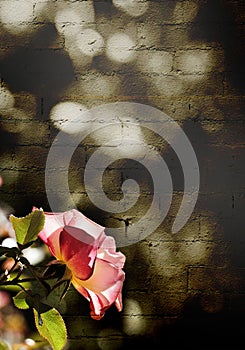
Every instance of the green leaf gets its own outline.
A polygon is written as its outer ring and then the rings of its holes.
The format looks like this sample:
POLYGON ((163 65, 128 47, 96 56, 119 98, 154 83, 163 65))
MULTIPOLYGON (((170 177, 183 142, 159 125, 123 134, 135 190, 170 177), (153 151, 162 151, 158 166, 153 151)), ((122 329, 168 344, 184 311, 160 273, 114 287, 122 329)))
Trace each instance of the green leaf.
POLYGON ((9 345, 2 339, 0 339, 0 350, 9 350, 9 345))
POLYGON ((26 296, 27 296, 25 292, 24 291, 20 291, 14 298, 13 296, 13 301, 15 306, 20 309, 28 309, 29 307, 29 306, 26 301, 26 296))
POLYGON ((38 312, 39 315, 45 313, 53 308, 54 307, 47 304, 42 302, 41 299, 41 295, 37 294, 31 295, 31 293, 26 297, 26 301, 29 306, 38 312))
POLYGON ((23 249, 30 245, 30 243, 35 241, 38 237, 38 235, 42 229, 44 225, 45 217, 43 210, 36 210, 24 217, 18 218, 11 214, 10 216, 10 220, 15 231, 17 243, 21 246, 22 250, 23 249))
POLYGON ((33 308, 36 327, 41 336, 43 336, 50 344, 54 350, 62 350, 66 343, 67 337, 67 333, 65 324, 63 319, 59 312, 54 308, 40 314, 33 308))

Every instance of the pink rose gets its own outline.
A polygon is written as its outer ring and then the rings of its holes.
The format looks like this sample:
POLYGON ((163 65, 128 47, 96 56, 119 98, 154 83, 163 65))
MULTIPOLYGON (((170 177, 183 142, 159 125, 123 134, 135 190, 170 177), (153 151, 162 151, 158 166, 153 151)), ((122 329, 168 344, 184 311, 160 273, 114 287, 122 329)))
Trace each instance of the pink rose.
POLYGON ((125 257, 121 252, 117 252, 114 238, 105 235, 104 228, 86 217, 78 211, 74 209, 63 213, 45 213, 45 222, 43 230, 39 233, 39 237, 47 244, 53 256, 58 260, 65 264, 71 277, 71 282, 78 292, 82 294, 90 302, 91 318, 98 320, 102 318, 106 310, 114 303, 120 312, 122 309, 122 290, 125 274, 122 269, 125 262, 125 257))

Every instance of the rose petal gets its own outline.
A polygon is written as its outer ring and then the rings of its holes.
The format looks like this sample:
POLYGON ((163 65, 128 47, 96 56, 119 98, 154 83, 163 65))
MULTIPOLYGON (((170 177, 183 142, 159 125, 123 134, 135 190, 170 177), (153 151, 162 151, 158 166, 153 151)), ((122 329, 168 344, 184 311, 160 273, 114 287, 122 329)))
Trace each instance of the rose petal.
POLYGON ((108 262, 113 264, 114 265, 119 268, 123 268, 126 259, 124 255, 120 252, 116 252, 116 246, 114 238, 110 236, 103 235, 103 241, 100 242, 100 247, 98 251, 97 257, 108 262))
POLYGON ((92 291, 88 290, 81 285, 79 280, 73 280, 73 282, 72 282, 74 286, 78 291, 80 293, 90 302, 90 314, 93 319, 99 320, 103 317, 105 312, 111 305, 109 301, 101 294, 97 294, 92 291))
POLYGON ((95 315, 101 317, 102 317, 106 309, 116 302, 116 305, 120 310, 121 306, 120 301, 123 283, 125 277, 125 273, 121 270, 110 264, 100 259, 96 259, 93 274, 88 280, 82 281, 76 278, 71 279, 74 286, 80 293, 84 295, 84 287, 87 291, 90 302, 91 313, 92 312, 91 316, 95 315))
POLYGON ((115 301, 115 305, 120 313, 121 310, 122 311, 123 306, 122 297, 122 293, 119 293, 117 299, 115 301))
POLYGON ((50 213, 44 212, 45 216, 45 221, 43 229, 39 234, 39 236, 46 244, 48 239, 54 232, 59 230, 60 231, 62 230, 64 226, 63 213, 50 213))
POLYGON ((93 272, 93 268, 94 262, 97 252, 97 241, 91 236, 84 231, 78 228, 70 227, 65 226, 63 230, 60 234, 59 240, 61 253, 61 259, 65 262, 67 266, 76 277, 82 280, 89 278, 93 272))
MULTIPOLYGON (((83 286, 86 288, 99 293, 103 292, 104 293, 112 286, 118 281, 124 281, 125 274, 124 273, 121 269, 119 269, 111 264, 99 259, 96 259, 94 267, 94 271, 92 276, 87 280, 83 282, 83 286)), ((113 302, 114 302, 117 296, 116 294, 113 298, 114 298, 113 302)))
MULTIPOLYGON (((98 238, 104 230, 104 227, 101 226, 89 219, 76 209, 72 209, 63 213, 58 213, 44 212, 45 216, 45 222, 43 230, 39 234, 41 239, 46 242, 48 237, 55 231, 59 228, 63 228, 65 226, 71 226, 82 229, 90 234, 96 238, 98 238)), ((35 210, 35 207, 32 209, 35 210)))
POLYGON ((64 213, 64 225, 66 226, 70 226, 82 229, 88 233, 96 239, 99 237, 104 230, 104 227, 94 222, 88 218, 76 209, 71 209, 73 210, 64 213), (69 215, 72 214, 71 216, 69 215))
MULTIPOLYGON (((59 229, 55 231, 50 235, 46 238, 46 242, 44 241, 47 244, 49 249, 53 256, 54 256, 59 260, 61 260, 61 256, 59 240, 61 230, 63 230, 60 227, 59 229)), ((42 239, 43 236, 40 235, 39 237, 42 239)))

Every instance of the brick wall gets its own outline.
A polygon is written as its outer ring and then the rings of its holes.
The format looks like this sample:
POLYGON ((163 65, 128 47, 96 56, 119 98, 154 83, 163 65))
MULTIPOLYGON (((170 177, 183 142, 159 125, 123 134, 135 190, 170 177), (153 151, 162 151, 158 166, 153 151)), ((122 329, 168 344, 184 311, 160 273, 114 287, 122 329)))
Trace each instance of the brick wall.
MULTIPOLYGON (((242 325, 245 308, 244 199, 244 134, 243 37, 244 7, 241 0, 89 1, 0 0, 0 74, 1 78, 0 99, 0 171, 4 184, 1 189, 1 201, 8 205, 17 216, 27 214, 34 205, 50 211, 45 185, 46 162, 53 140, 68 121, 81 124, 81 112, 107 103, 118 102, 139 103, 162 111, 180 126, 190 140, 198 161, 200 173, 200 191, 194 211, 185 226, 175 234, 170 231, 183 197, 184 185, 183 173, 178 157, 162 138, 151 130, 141 127, 141 117, 120 121, 120 112, 116 124, 108 125, 110 118, 105 109, 101 116, 103 129, 96 129, 92 119, 83 119, 84 137, 72 155, 68 177, 71 196, 78 209, 95 221, 107 227, 125 229, 137 223, 148 209, 153 197, 154 189, 150 174, 131 152, 127 154, 128 139, 139 158, 144 156, 144 146, 148 147, 165 160, 173 180, 173 196, 169 212, 156 230, 137 242, 120 248, 127 257, 125 268, 124 309, 120 315, 112 308, 100 323, 83 316, 88 305, 71 290, 62 308, 66 316, 70 339, 71 349, 111 349, 134 348, 141 345, 167 349, 242 349, 244 345, 242 325), (120 145, 126 140, 126 146, 120 154, 123 159, 116 158, 104 172, 103 183, 105 194, 112 200, 119 201, 122 197, 121 186, 125 179, 134 178, 140 187, 140 197, 134 206, 120 213, 113 213, 97 206, 89 199, 83 180, 84 171, 91 155, 103 146, 104 154, 120 151, 120 145)), ((55 165, 55 184, 61 208, 66 208, 62 170, 63 159, 55 165)))

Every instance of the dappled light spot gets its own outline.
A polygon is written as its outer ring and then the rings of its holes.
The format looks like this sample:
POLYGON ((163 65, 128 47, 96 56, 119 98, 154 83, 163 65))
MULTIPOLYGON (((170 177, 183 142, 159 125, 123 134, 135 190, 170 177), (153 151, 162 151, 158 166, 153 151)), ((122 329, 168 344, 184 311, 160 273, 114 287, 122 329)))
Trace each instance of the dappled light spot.
POLYGON ((4 239, 1 244, 3 247, 12 248, 17 246, 16 240, 15 239, 11 237, 8 237, 4 239))
POLYGON ((80 51, 84 54, 88 56, 95 56, 103 52, 104 46, 104 39, 96 30, 88 28, 84 29, 81 33, 77 34, 76 38, 75 39, 75 43, 80 51))
POLYGON ((45 246, 41 246, 39 247, 30 247, 26 249, 23 250, 24 255, 28 260, 31 264, 35 265, 42 262, 45 259, 46 255, 46 248, 45 246))
POLYGON ((149 2, 144 0, 113 0, 112 2, 115 7, 133 17, 138 17, 142 15, 146 12, 149 7, 149 2))
POLYGON ((179 250, 178 259, 179 260, 183 262, 183 265, 188 264, 195 264, 206 263, 209 259, 212 252, 212 245, 208 246, 207 244, 203 244, 202 242, 198 241, 194 242, 183 244, 179 250))
MULTIPOLYGON (((152 23, 144 22, 143 24, 139 23, 138 25, 137 36, 137 40, 140 47, 143 47, 147 49, 152 48, 158 48, 160 44, 161 46, 162 32, 162 27, 158 25, 153 25, 152 23)), ((164 39, 166 35, 164 32, 164 39)))
POLYGON ((21 1, 1 1, 0 14, 0 19, 4 26, 10 33, 15 34, 20 34, 24 31, 30 30, 31 25, 30 24, 33 19, 33 9, 34 1, 19 0, 21 1))
POLYGON ((75 29, 79 28, 81 23, 81 19, 79 15, 76 11, 71 8, 66 8, 68 9, 63 9, 57 12, 54 20, 56 28, 59 33, 63 33, 64 32, 64 28, 68 23, 74 30, 74 25, 75 27, 75 29))
POLYGON ((14 102, 15 102, 14 98, 12 94, 8 89, 4 87, 0 87, 0 111, 6 111, 6 109, 12 108, 14 106, 14 102))
MULTIPOLYGON (((46 248, 43 246, 39 246, 41 247, 29 247, 23 250, 23 255, 24 253, 25 258, 27 258, 30 263, 34 265, 39 263, 42 262, 45 257, 46 253, 46 248)), ((14 248, 12 247, 17 247, 17 243, 15 238, 9 237, 8 237, 4 239, 1 244, 3 247, 14 248)), ((13 237, 14 236, 14 232, 12 232, 13 237)))
POLYGON ((121 33, 115 33, 108 39, 107 44, 106 53, 109 59, 116 62, 121 63, 126 63, 131 62, 134 58, 135 60, 135 50, 134 52, 135 43, 127 34, 121 33))
POLYGON ((29 346, 32 347, 36 345, 36 343, 33 339, 29 338, 27 338, 25 339, 25 343, 29 348, 29 346))
POLYGON ((185 74, 204 74, 210 66, 210 55, 209 51, 205 50, 190 50, 182 53, 181 53, 177 59, 177 70, 180 71, 185 74))
POLYGON ((142 52, 141 52, 139 56, 137 61, 139 68, 141 71, 149 73, 168 74, 166 73, 172 72, 171 71, 173 67, 173 56, 171 53, 164 51, 146 51, 142 52))
MULTIPOLYGON (((104 148, 105 152, 110 152, 110 147, 113 146, 113 154, 119 158, 128 158, 130 154, 131 159, 135 158, 143 159, 149 151, 147 146, 144 141, 144 136, 141 127, 136 123, 132 117, 125 118, 123 115, 119 115, 118 118, 117 123, 109 125, 103 128, 100 128, 93 133, 93 138, 95 143, 101 145, 105 146, 104 148)), ((105 114, 106 116, 106 109, 105 114)))
POLYGON ((87 127, 88 118, 88 114, 86 112, 89 110, 84 106, 75 102, 60 102, 51 109, 50 113, 50 117, 55 126, 59 129, 67 133, 75 133, 82 129, 87 127))
POLYGON ((57 22, 56 21, 55 26, 57 30, 60 35, 64 36, 65 40, 65 46, 67 46, 67 43, 71 42, 73 46, 74 40, 74 39, 78 33, 79 33, 83 30, 84 26, 84 24, 76 23, 72 22, 62 23, 57 22))
MULTIPOLYGON (((149 246, 143 243, 140 247, 140 251, 147 259, 149 266, 149 276, 156 274, 163 279, 167 277, 170 278, 176 276, 176 278, 182 278, 183 270, 186 266, 195 265, 203 265, 207 264, 213 254, 215 247, 212 243, 206 244, 208 243, 196 240, 194 241, 193 233, 190 229, 190 234, 189 241, 163 242, 159 243, 154 241, 150 242, 151 248, 150 255, 149 252, 149 246)), ((174 289, 178 280, 173 278, 169 280, 167 288, 174 289)), ((158 283, 161 284, 162 280, 158 283)))
POLYGON ((213 212, 209 210, 205 210, 207 211, 201 212, 200 221, 201 239, 211 240, 215 237, 220 240, 222 237, 224 233, 224 228, 217 221, 215 217, 213 212))
POLYGON ((97 96, 114 96, 120 92, 120 79, 116 76, 104 76, 100 75, 98 76, 91 76, 87 79, 83 79, 76 85, 78 85, 78 89, 81 90, 86 94, 97 96), (79 85, 81 86, 80 89, 79 89, 79 85))
MULTIPOLYGON (((7 236, 14 236, 15 234, 12 226, 9 220, 8 219, 9 214, 12 212, 12 208, 8 207, 7 207, 5 203, 0 202, 0 239, 1 239, 7 236)), ((4 238, 7 239, 12 240, 12 238, 8 237, 9 238, 4 238)), ((8 178, 8 183, 10 183, 9 179, 8 178)), ((0 302, 0 307, 1 305, 1 300, 0 302)), ((9 244, 11 244, 10 241, 9 244)), ((3 244, 2 242, 1 245, 3 244)), ((12 247, 11 245, 10 247, 12 247)))
POLYGON ((133 121, 132 119, 132 124, 127 123, 127 124, 122 122, 122 131, 120 139, 121 139, 121 147, 119 147, 119 152, 121 156, 128 157, 129 153, 131 158, 138 157, 142 156, 140 157, 144 158, 146 150, 144 147, 145 142, 144 141, 144 137, 140 126, 136 125, 133 125, 133 121))
POLYGON ((59 33, 62 33, 66 35, 71 35, 79 32, 81 28, 89 23, 93 23, 95 20, 93 1, 75 1, 68 4, 62 1, 61 2, 57 2, 58 10, 55 15, 54 21, 57 29, 59 33))
POLYGON ((138 302, 135 300, 131 298, 126 298, 124 302, 124 309, 123 314, 124 312, 123 323, 123 331, 128 335, 136 335, 143 334, 145 330, 146 326, 145 320, 142 316, 142 311, 140 306, 138 302))
MULTIPOLYGON (((92 63, 93 56, 89 56, 82 53, 74 43, 74 39, 70 40, 68 39, 66 42, 66 51, 68 52, 69 56, 69 57, 72 61, 73 66, 76 71, 80 69, 82 70, 89 69, 92 63)), ((80 84, 75 83, 71 84, 70 89, 68 86, 68 90, 73 90, 74 85, 78 86, 80 84)))

